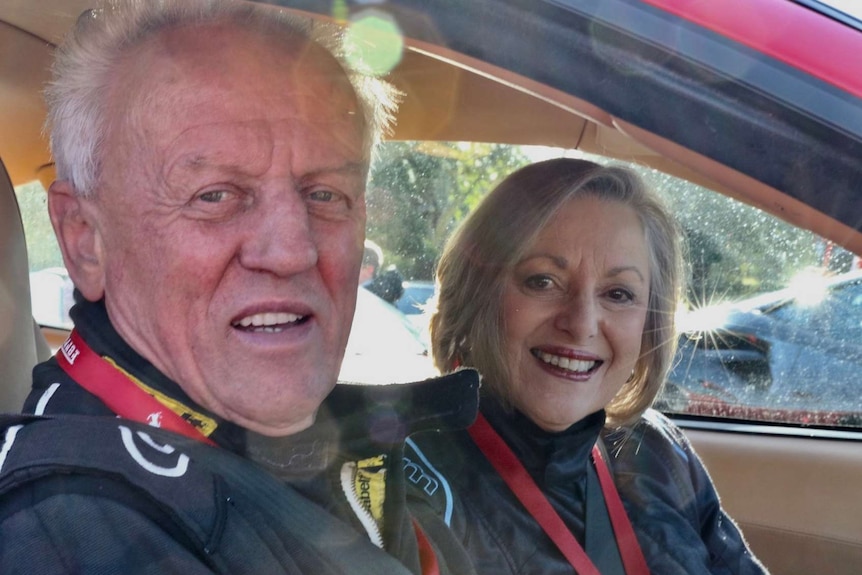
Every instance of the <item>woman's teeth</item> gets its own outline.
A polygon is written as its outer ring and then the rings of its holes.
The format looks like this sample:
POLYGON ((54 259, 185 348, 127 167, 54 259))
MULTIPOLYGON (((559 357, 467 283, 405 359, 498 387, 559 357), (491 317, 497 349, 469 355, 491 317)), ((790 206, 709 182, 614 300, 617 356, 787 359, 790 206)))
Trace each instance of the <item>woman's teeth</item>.
POLYGON ((542 352, 536 354, 539 359, 548 364, 570 371, 581 373, 586 373, 593 369, 597 363, 595 360, 589 361, 563 357, 542 352))

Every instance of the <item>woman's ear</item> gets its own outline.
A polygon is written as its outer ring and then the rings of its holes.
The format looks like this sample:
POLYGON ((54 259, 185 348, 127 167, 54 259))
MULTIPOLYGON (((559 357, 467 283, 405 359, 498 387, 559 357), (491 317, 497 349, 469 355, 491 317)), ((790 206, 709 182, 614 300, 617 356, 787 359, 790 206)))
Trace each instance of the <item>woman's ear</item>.
POLYGON ((53 182, 48 191, 48 209, 52 225, 55 231, 67 270, 75 286, 88 301, 99 301, 104 296, 105 273, 101 238, 98 226, 98 211, 92 199, 81 197, 70 182, 66 180, 58 180, 53 182))

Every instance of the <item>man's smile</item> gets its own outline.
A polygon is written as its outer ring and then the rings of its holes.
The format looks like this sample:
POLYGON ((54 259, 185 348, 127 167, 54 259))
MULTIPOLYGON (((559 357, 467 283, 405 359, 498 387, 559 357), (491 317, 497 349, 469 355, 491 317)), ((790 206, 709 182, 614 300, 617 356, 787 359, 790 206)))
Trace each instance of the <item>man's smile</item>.
POLYGON ((258 313, 246 316, 237 321, 232 322, 232 327, 252 332, 265 332, 276 333, 293 326, 303 323, 308 317, 307 315, 300 315, 292 313, 276 312, 270 312, 266 313, 258 313))

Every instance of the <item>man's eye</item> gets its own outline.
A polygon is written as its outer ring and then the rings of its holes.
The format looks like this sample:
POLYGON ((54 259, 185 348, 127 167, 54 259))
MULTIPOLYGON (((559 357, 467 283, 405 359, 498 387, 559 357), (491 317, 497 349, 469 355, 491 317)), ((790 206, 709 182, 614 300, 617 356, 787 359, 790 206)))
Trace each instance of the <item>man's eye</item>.
POLYGON ((329 190, 314 190, 308 194, 308 198, 313 201, 318 202, 334 202, 337 198, 337 194, 329 190))
POLYGON ((198 197, 198 199, 204 202, 209 203, 218 203, 223 201, 227 199, 230 192, 223 190, 211 190, 213 191, 202 192, 198 197))

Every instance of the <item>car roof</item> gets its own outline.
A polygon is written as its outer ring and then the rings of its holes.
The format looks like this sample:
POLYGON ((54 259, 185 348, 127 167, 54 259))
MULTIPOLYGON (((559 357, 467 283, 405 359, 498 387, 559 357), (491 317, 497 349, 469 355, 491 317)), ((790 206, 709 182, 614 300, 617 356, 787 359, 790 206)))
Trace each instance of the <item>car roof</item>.
MULTIPOLYGON (((754 310, 769 311, 797 299, 801 295, 798 287, 792 286, 787 288, 755 296, 751 298, 734 303, 732 308, 742 310, 754 310)), ((820 278, 820 282, 812 283, 812 277, 806 277, 805 288, 809 293, 813 290, 819 290, 824 291, 836 288, 851 283, 857 283, 862 282, 862 270, 856 270, 846 273, 820 278)))
MULTIPOLYGON (((407 49, 390 78, 405 94, 393 138, 537 144, 572 148, 647 165, 705 186, 770 212, 859 253, 862 249, 862 101, 862 34, 853 28, 787 0, 726 0, 721 9, 679 0, 605 0, 598 2, 475 0, 468 2, 398 0, 385 4, 405 33, 407 49), (779 17, 782 25, 765 36, 738 14, 779 17), (792 33, 804 29, 804 41, 792 33)), ((0 59, 0 155, 16 185, 37 178, 48 184, 55 175, 41 127, 45 111, 39 95, 47 78, 53 45, 90 4, 90 0, 5 0, 0 6, 0 46, 17 57, 0 59)), ((331 15, 331 2, 296 0, 290 6, 324 17, 331 15)))

